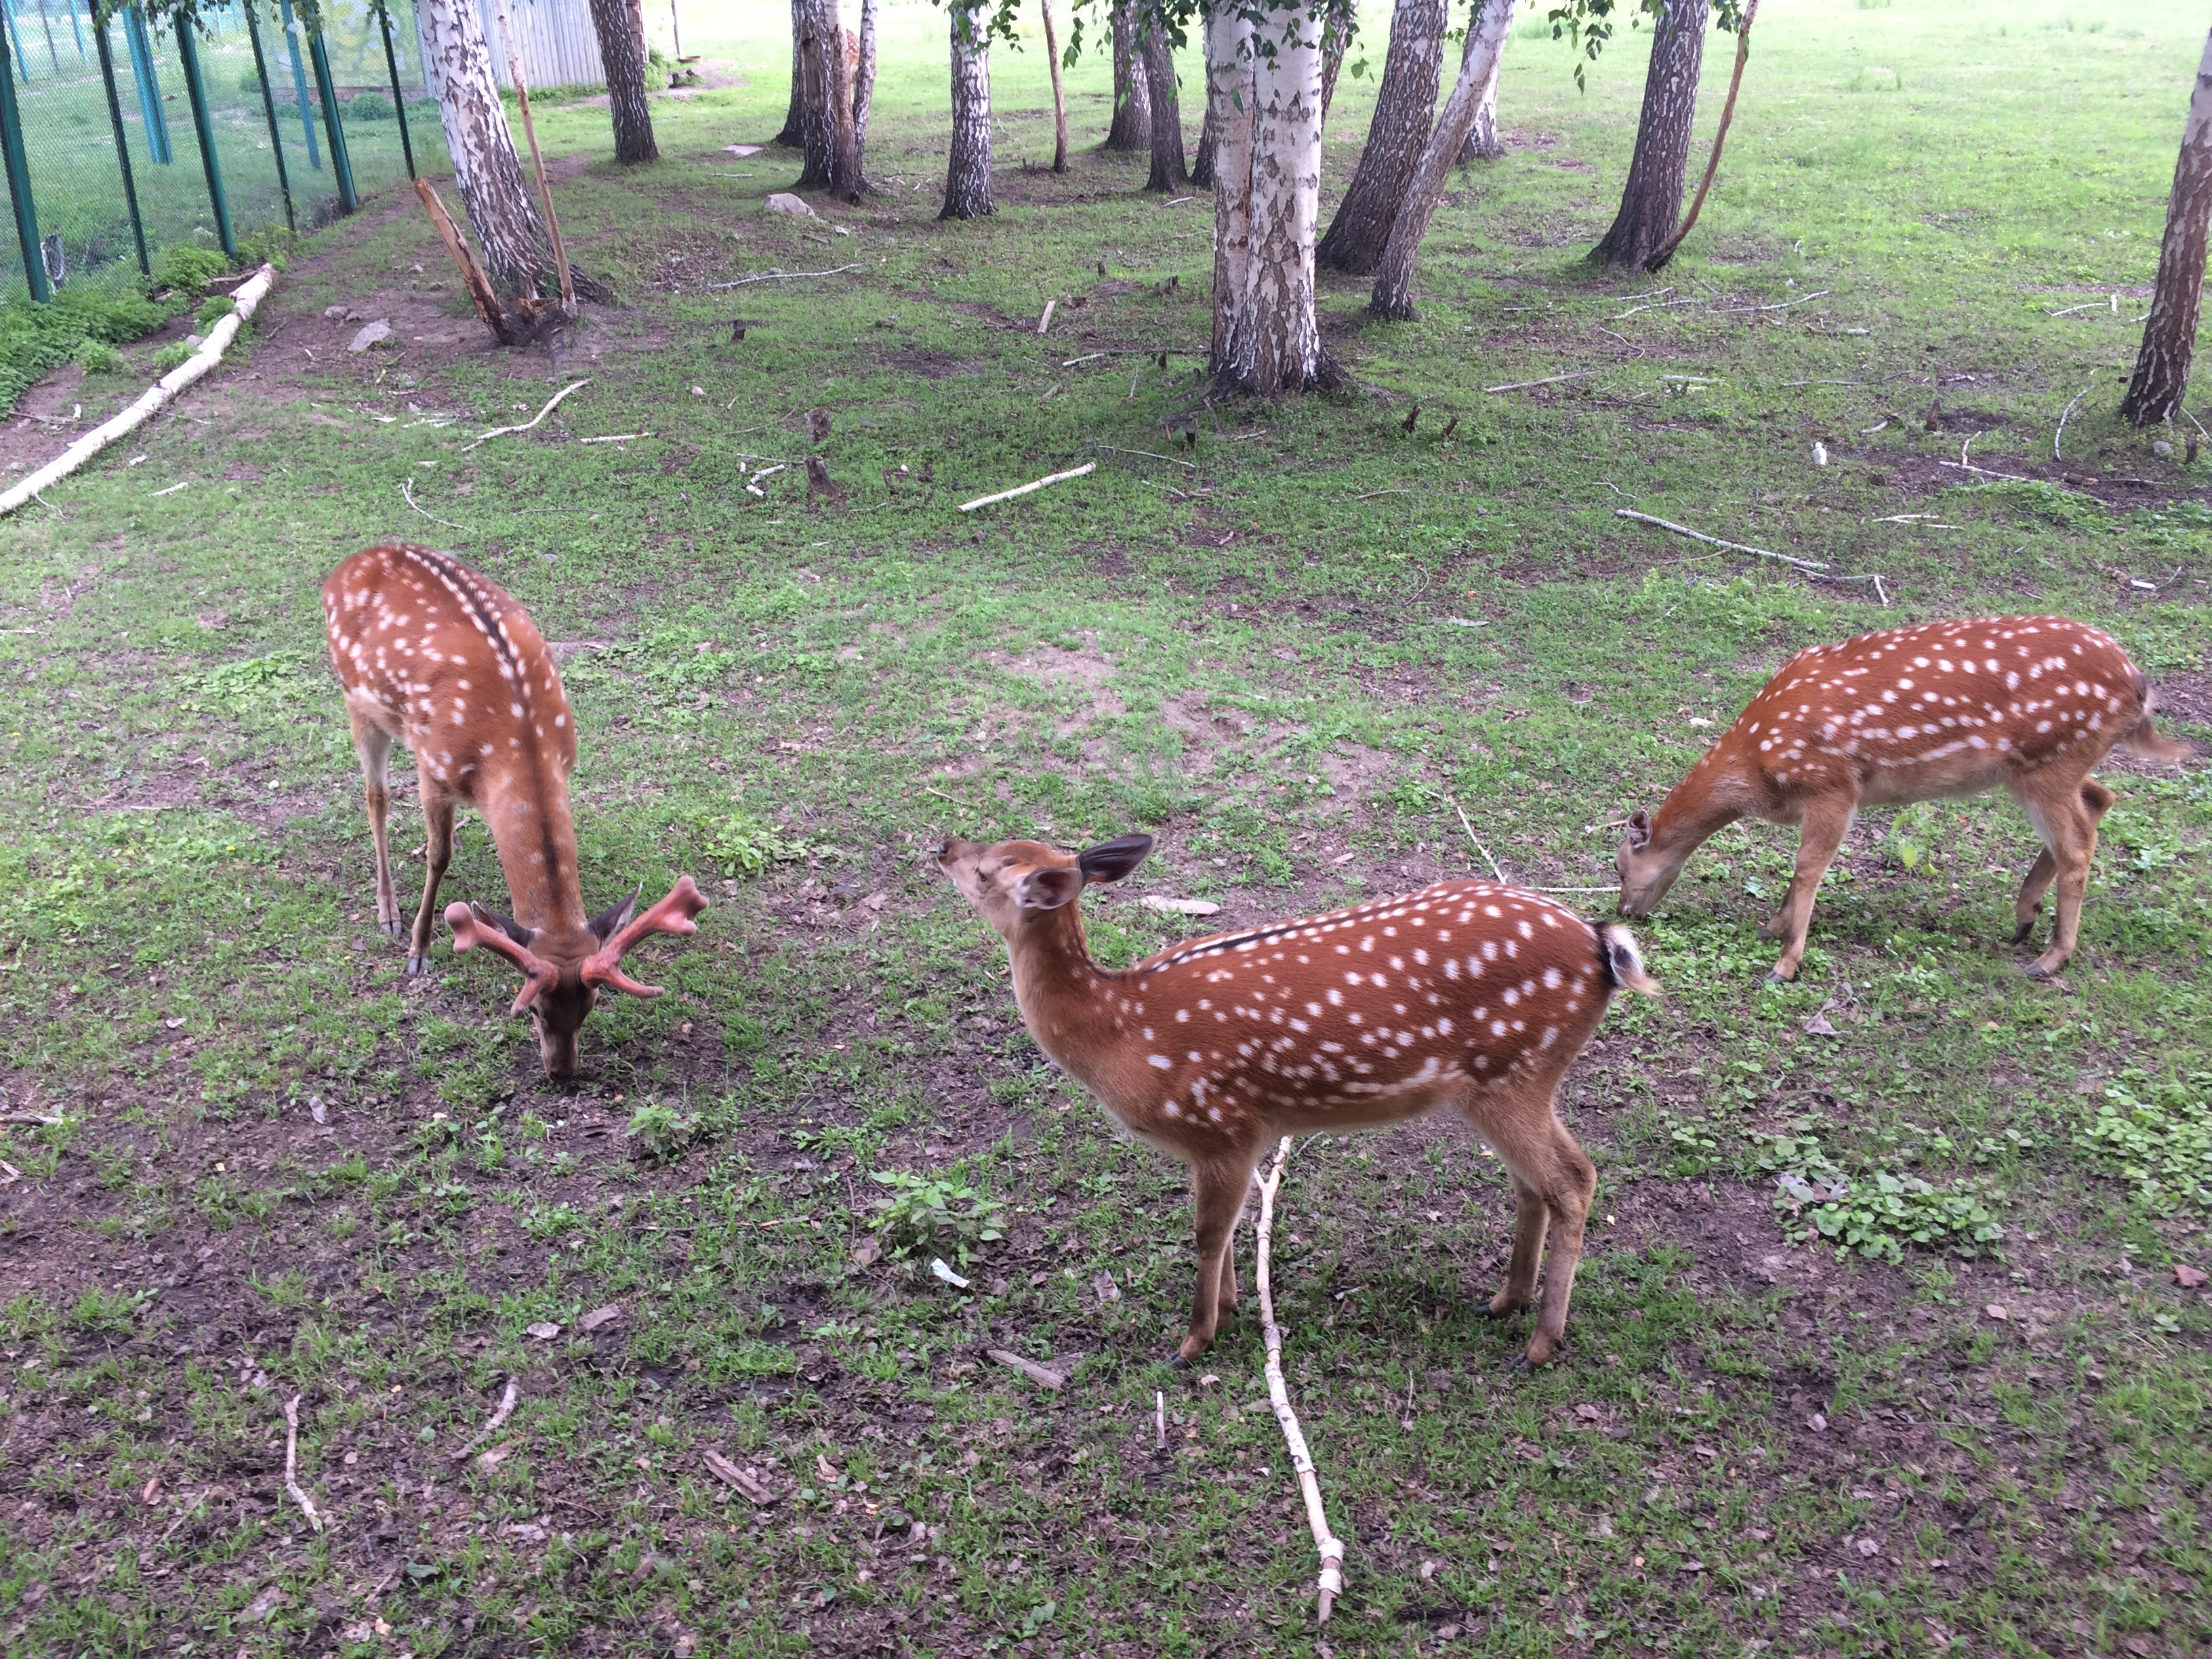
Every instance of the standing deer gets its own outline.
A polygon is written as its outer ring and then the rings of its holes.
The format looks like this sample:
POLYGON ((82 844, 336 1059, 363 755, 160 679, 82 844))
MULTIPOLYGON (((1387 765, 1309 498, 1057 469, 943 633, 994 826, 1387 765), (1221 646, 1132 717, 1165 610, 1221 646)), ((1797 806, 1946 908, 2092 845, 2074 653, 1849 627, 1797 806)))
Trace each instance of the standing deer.
POLYGON ((396 737, 413 753, 427 834, 424 891, 410 933, 408 973, 428 973, 438 889, 453 856, 455 805, 475 805, 490 827, 510 893, 514 920, 459 902, 445 911, 457 952, 483 945, 513 963, 525 976, 509 1015, 531 1013, 547 1076, 561 1080, 576 1071, 576 1036, 603 987, 647 998, 662 993, 625 975, 620 959, 648 933, 691 934, 705 901, 688 875, 655 906, 632 918, 638 894, 588 918, 581 900, 567 781, 577 755, 574 722, 549 650, 527 614, 497 586, 442 553, 414 545, 371 547, 346 560, 325 583, 323 595, 331 662, 343 690, 353 737, 363 766, 374 853, 378 924, 394 939, 401 926, 386 842, 387 755, 396 737))
POLYGON ((2057 882, 2057 921, 2050 947, 2024 970, 2032 978, 2057 974, 2075 951, 2081 901, 2102 817, 2117 798, 2088 775, 2117 744, 2157 761, 2180 761, 2192 751, 2154 732, 2149 686, 2118 644, 2103 631, 2058 617, 2017 617, 1939 622, 1876 632, 1799 652, 1771 678, 1653 813, 1634 811, 1617 854, 1624 916, 1645 917, 1669 890, 1692 852, 1719 830, 1743 817, 1802 827, 1795 874, 1779 909, 1760 931, 1785 943, 1768 980, 1794 979, 1802 961, 1816 890, 1859 807, 1975 794, 2001 785, 2019 801, 2044 844, 2017 896, 2015 945, 2027 940, 2046 890, 2057 882))
POLYGON ((1285 1133, 1375 1127, 1450 1106, 1498 1152, 1513 1179, 1518 1214, 1506 1284, 1486 1304, 1492 1317, 1529 1307, 1549 1232, 1541 1311, 1524 1364, 1546 1364, 1562 1339, 1595 1179, 1595 1168, 1555 1113, 1559 1081, 1595 1031, 1616 988, 1656 993, 1626 928, 1593 927, 1548 898, 1482 881, 1455 881, 1352 908, 1187 942, 1120 971, 1102 969, 1088 955, 1077 898, 1085 885, 1127 878, 1152 850, 1152 837, 1133 834, 1072 854, 1026 840, 988 846, 953 838, 936 850, 940 868, 1007 942, 1018 1005, 1036 1042, 1135 1136, 1182 1157, 1193 1170, 1199 1273, 1188 1332, 1171 1363, 1187 1365, 1212 1343, 1221 1310, 1238 1304, 1231 1239, 1260 1151, 1285 1133))

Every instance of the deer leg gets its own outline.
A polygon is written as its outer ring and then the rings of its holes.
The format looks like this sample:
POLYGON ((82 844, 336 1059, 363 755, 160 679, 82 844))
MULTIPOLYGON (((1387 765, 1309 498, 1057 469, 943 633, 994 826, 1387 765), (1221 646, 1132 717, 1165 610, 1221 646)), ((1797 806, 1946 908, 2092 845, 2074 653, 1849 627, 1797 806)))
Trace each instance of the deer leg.
POLYGON ((1251 1159, 1234 1157, 1194 1165, 1198 1273, 1188 1333, 1170 1363, 1183 1366, 1195 1360, 1212 1343, 1218 1325, 1223 1278, 1231 1272, 1231 1238, 1251 1179, 1251 1159))
POLYGON ((1250 1188, 1249 1179, 1246 1189, 1240 1197, 1238 1211, 1232 1220, 1229 1234, 1223 1249, 1219 1272, 1217 1310, 1223 1316, 1232 1316, 1238 1310, 1240 1301, 1236 1265, 1236 1241, 1237 1231, 1249 1206, 1250 1188))
POLYGON ((2035 918, 2041 909, 2043 897, 2057 872, 2057 866, 2049 848, 2045 847, 2039 854, 2023 881, 2015 902, 2016 928, 2012 941, 2015 945, 2027 942, 2032 933, 2035 918))
POLYGON ((2098 838, 2099 822, 2114 798, 2102 785, 2090 783, 2069 788, 2060 799, 2042 803, 2048 854, 2056 866, 2056 921, 2050 947, 2024 970, 2032 978, 2046 978, 2059 972, 2076 950, 2080 911, 2098 838))
POLYGON ((379 928, 390 938, 398 938, 400 927, 396 894, 390 867, 386 823, 389 804, 388 762, 392 735, 349 704, 349 725, 364 772, 366 802, 374 846, 376 914, 379 928))
POLYGON ((1537 1273, 1549 1224, 1549 1214, 1539 1191, 1524 1181, 1508 1159, 1517 1204, 1513 1247, 1505 1284, 1483 1307, 1484 1316, 1503 1319, 1525 1309, 1535 1299, 1537 1273))
POLYGON ((1557 1076, 1540 1091, 1528 1088, 1490 1103, 1484 1128, 1512 1175, 1520 1206, 1514 1255, 1507 1286, 1490 1305, 1496 1315, 1534 1301, 1539 1256, 1543 1258, 1545 1287, 1536 1328, 1519 1365, 1528 1369, 1549 1361, 1563 1337, 1595 1182, 1595 1167, 1557 1116, 1553 1103, 1557 1076))
POLYGON ((1822 798, 1808 804, 1802 822, 1800 848, 1790 886, 1776 928, 1784 942, 1782 953, 1766 977, 1771 983, 1795 979, 1803 956, 1817 890, 1854 816, 1856 803, 1836 798, 1822 798))
POLYGON ((425 883, 422 902, 412 927, 407 972, 413 976, 429 972, 429 953, 437 910, 436 902, 440 885, 453 854, 455 801, 452 796, 428 784, 422 790, 422 802, 426 827, 425 883))
POLYGON ((1552 1224, 1546 1263, 1541 1310, 1525 1358, 1531 1367, 1548 1362, 1563 1338, 1583 1246, 1585 1226, 1596 1188, 1595 1167, 1547 1104, 1553 1139, 1551 1174, 1543 1193, 1552 1224))

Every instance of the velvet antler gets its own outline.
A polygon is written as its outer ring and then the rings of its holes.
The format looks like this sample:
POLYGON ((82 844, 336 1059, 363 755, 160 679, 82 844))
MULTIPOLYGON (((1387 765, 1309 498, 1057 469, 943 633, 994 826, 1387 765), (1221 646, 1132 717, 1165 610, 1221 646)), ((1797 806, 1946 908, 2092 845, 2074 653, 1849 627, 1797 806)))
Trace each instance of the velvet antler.
POLYGON ((644 985, 629 977, 621 968, 621 957, 647 935, 659 933, 686 935, 696 932, 695 916, 706 907, 707 902, 688 874, 663 899, 623 927, 603 947, 586 960, 581 969, 581 978, 586 985, 603 986, 647 999, 661 995, 665 988, 644 985))
POLYGON ((558 969, 511 938, 489 912, 471 903, 456 902, 447 908, 444 917, 453 936, 453 950, 459 954, 481 945, 511 961, 525 975, 525 981, 510 1008, 510 1017, 521 1015, 543 991, 557 982, 558 969))

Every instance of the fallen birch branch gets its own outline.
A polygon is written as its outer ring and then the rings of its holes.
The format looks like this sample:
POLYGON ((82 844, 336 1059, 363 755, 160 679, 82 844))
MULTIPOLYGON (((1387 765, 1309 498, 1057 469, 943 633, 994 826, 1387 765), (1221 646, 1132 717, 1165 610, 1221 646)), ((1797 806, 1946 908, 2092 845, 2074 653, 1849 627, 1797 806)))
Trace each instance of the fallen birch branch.
POLYGON ((1656 526, 1698 542, 1726 550, 1744 552, 1783 562, 1796 568, 1814 573, 1825 573, 1828 568, 1824 564, 1711 537, 1658 517, 1627 509, 1615 509, 1615 516, 1656 526))
POLYGON ((1506 879, 1494 858, 1475 836, 1470 822, 1463 810, 1455 799, 1453 805, 1468 839, 1490 866, 1496 879, 1502 884, 1506 884, 1506 879))
POLYGON ((2063 429, 2073 411, 2087 394, 2091 387, 2086 385, 2069 402, 2061 416, 2054 434, 2054 459, 2063 461, 2062 447, 2063 429))
POLYGON ((54 483, 76 471, 112 443, 131 432, 197 380, 212 370, 273 285, 274 268, 265 264, 234 293, 234 311, 216 320, 195 355, 164 377, 122 412, 77 440, 58 457, 0 495, 0 517, 14 512, 54 483))
POLYGON ((765 1506, 776 1501, 776 1494, 761 1481, 719 1451, 710 1449, 703 1453, 703 1461, 711 1474, 757 1506, 765 1506))
POLYGON ((573 383, 553 396, 529 422, 514 425, 495 428, 481 434, 464 447, 463 453, 467 453, 482 443, 497 436, 512 434, 534 428, 563 400, 574 392, 589 384, 591 380, 585 379, 573 383))
POLYGON ((587 445, 608 443, 618 443, 643 439, 655 435, 650 429, 634 433, 585 437, 576 440, 580 444, 587 445))
POLYGON ((856 264, 820 271, 782 273, 775 272, 758 274, 726 283, 711 283, 707 285, 708 291, 725 290, 760 282, 818 278, 861 270, 861 266, 856 264))
POLYGON ((1486 395, 1570 381, 1589 377, 1598 371, 1580 371, 1542 379, 1487 386, 1483 389, 1486 395))
POLYGON ((1042 336, 1048 333, 1054 313, 1056 307, 1056 298, 1047 301, 1036 328, 1037 334, 1042 336))
POLYGON ((299 1506, 313 1530, 319 1534, 324 1529, 324 1522, 312 1501, 296 1481, 296 1445, 298 1435, 298 1412, 302 1396, 295 1394, 285 1407, 286 1444, 283 1488, 299 1506))
POLYGON ((1065 1376, 1008 1350, 994 1347, 986 1349, 987 1356, 994 1362, 1018 1372, 1041 1387, 1055 1393, 1063 1389, 1067 1380, 1065 1376))
POLYGON ((1792 307, 1829 295, 1832 291, 1825 289, 1814 291, 1788 301, 1761 305, 1754 305, 1717 308, 1727 313, 1775 311, 1792 307))
POLYGON ((1024 495, 1054 483, 1085 475, 1096 470, 1096 461, 1079 467, 1052 474, 1026 484, 960 504, 958 510, 966 513, 988 505, 1024 495))
POLYGON ((465 1462, 489 1440, 509 1419, 520 1399, 519 1386, 510 1376, 507 1381, 501 1402, 482 1430, 451 1456, 455 1463, 465 1462))
POLYGON ((454 529, 465 534, 470 533, 466 527, 430 514, 416 501, 411 492, 413 480, 411 477, 403 482, 401 488, 403 498, 410 508, 433 523, 454 529))
POLYGON ((1292 1464, 1297 1474, 1308 1519, 1320 1557, 1317 1622, 1328 1623, 1335 1597, 1342 1591, 1345 1545, 1334 1535, 1328 1522, 1310 1452, 1288 1396, 1281 1364, 1282 1335, 1274 1314, 1270 1279, 1270 1268, 1274 1200, 1292 1145, 1291 1137, 1284 1136, 1267 1178, 1260 1183, 1261 1204, 1257 1224, 1256 1278, 1266 1348, 1265 1370, 1272 1407, 1284 1436, 1292 1464))

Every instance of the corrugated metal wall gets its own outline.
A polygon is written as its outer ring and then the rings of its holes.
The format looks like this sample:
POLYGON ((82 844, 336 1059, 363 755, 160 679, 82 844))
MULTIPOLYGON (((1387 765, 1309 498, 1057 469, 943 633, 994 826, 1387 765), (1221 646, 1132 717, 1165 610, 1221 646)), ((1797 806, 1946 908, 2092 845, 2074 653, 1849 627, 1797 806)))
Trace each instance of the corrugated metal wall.
MULTIPOLYGON (((586 0, 504 0, 526 76, 533 93, 544 88, 576 86, 604 87, 605 76, 595 33, 586 0)), ((495 0, 477 0, 495 82, 503 90, 511 88, 511 80, 495 0)))

